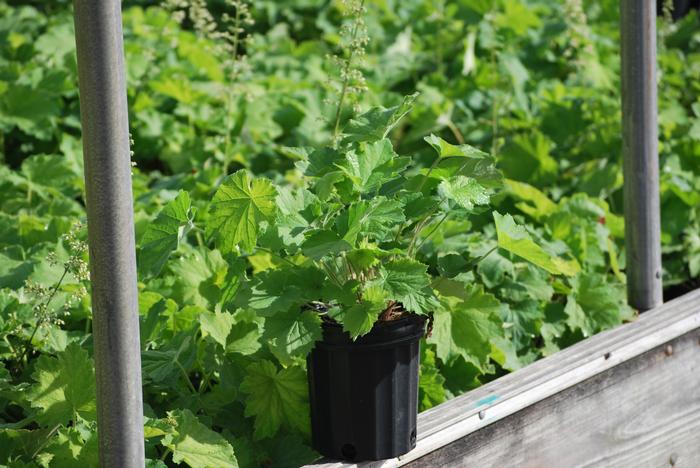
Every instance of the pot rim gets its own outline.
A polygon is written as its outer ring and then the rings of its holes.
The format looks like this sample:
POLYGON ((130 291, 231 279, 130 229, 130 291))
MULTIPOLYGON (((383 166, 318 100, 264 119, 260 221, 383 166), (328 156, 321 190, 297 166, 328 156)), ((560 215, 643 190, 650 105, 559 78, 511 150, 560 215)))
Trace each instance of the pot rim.
POLYGON ((322 339, 316 342, 315 346, 325 348, 364 350, 389 347, 421 339, 425 334, 425 325, 427 321, 427 316, 412 313, 399 319, 390 321, 380 321, 375 324, 369 333, 360 337, 353 341, 348 332, 344 331, 339 323, 322 322, 323 335, 322 339))

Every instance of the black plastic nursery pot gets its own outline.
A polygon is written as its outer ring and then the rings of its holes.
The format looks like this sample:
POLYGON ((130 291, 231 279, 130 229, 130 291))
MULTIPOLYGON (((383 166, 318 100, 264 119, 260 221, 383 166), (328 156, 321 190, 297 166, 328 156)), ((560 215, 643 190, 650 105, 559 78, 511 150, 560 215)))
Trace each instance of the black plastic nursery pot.
POLYGON ((415 447, 417 414, 420 340, 425 332, 426 317, 411 315, 394 321, 378 322, 370 332, 353 342, 339 324, 323 323, 323 339, 317 343, 307 359, 313 448, 326 457, 351 461, 365 461, 392 458, 406 453, 415 447))

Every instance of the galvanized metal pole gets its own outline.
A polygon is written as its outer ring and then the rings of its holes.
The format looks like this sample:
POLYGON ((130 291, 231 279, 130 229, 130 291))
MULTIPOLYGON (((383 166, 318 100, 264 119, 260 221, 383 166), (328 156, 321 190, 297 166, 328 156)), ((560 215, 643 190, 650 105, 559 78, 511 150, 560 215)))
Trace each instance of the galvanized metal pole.
POLYGON ((97 389, 97 416, 101 467, 135 468, 144 466, 143 412, 134 231, 128 120, 120 0, 74 0, 74 9, 79 79, 80 103, 85 169, 87 217, 92 291, 93 326, 97 389))
POLYGON ((656 0, 621 0, 621 79, 623 138, 625 234, 627 262, 627 281, 628 303, 641 311, 650 309, 662 304, 659 178, 657 114, 656 47, 656 0))

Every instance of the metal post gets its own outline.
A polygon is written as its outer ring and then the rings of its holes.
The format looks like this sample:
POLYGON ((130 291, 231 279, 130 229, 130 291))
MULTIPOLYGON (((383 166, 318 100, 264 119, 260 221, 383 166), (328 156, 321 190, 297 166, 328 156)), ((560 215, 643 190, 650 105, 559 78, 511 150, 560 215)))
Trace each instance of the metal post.
POLYGON ((92 296, 94 345, 97 391, 97 416, 101 467, 143 468, 144 461, 143 413, 134 232, 128 120, 120 0, 74 0, 74 7, 86 189, 86 196, 92 296))
POLYGON ((659 179, 657 115, 656 50, 656 0, 621 0, 621 79, 623 140, 625 229, 627 264, 627 291, 629 304, 642 312, 662 304, 659 179))

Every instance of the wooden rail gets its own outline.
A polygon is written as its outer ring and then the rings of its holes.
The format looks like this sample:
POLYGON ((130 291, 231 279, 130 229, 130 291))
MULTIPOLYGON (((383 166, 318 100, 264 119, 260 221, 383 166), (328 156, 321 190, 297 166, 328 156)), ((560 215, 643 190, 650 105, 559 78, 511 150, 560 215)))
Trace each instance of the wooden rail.
POLYGON ((418 443, 413 451, 399 458, 372 463, 352 464, 322 461, 310 466, 329 468, 365 467, 508 466, 556 467, 583 466, 700 466, 700 289, 643 314, 634 322, 594 336, 571 347, 420 414, 418 421, 418 443))

